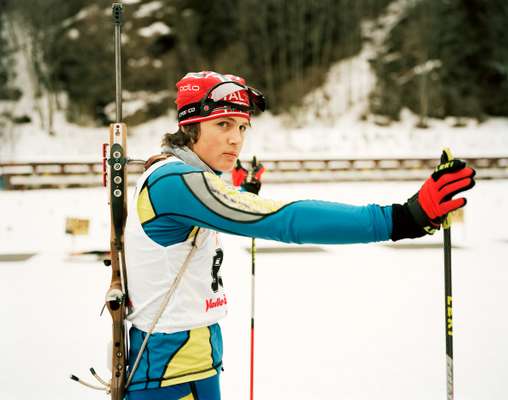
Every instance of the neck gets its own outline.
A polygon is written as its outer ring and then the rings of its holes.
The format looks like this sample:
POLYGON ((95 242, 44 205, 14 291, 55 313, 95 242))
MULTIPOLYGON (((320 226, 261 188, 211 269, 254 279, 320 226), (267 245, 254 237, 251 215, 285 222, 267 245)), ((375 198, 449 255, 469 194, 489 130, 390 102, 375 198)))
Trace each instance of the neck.
POLYGON ((188 164, 193 166, 202 168, 206 171, 211 172, 217 175, 221 175, 223 172, 214 170, 207 164, 202 160, 199 157, 196 153, 192 151, 193 150, 186 146, 179 147, 173 146, 165 150, 167 152, 175 156, 183 161, 188 164))

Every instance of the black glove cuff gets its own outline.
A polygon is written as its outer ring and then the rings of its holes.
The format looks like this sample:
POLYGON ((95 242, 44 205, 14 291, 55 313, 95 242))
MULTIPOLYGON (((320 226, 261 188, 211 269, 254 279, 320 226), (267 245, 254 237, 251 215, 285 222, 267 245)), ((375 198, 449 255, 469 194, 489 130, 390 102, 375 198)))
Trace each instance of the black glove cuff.
POLYGON ((391 239, 395 241, 407 238, 416 238, 421 237, 427 234, 423 227, 416 222, 410 211, 407 203, 403 204, 405 205, 395 204, 392 205, 392 230, 391 239))
POLYGON ((410 198, 408 200, 405 204, 413 217, 416 223, 420 226, 426 226, 430 224, 430 222, 427 216, 418 202, 418 198, 419 192, 418 192, 410 198))

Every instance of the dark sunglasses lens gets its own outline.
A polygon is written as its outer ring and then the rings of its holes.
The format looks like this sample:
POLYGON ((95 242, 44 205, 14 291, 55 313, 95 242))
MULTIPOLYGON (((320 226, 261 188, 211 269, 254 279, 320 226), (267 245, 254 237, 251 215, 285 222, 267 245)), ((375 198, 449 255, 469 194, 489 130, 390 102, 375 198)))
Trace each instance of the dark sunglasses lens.
POLYGON ((265 111, 266 107, 266 101, 264 95, 259 91, 255 89, 251 88, 249 88, 249 92, 251 103, 253 103, 261 112, 265 111))
POLYGON ((205 116, 209 115, 212 111, 218 107, 227 107, 232 110, 236 109, 245 112, 253 112, 256 108, 262 112, 266 110, 266 101, 263 94, 259 90, 234 82, 221 82, 209 90, 208 94, 202 99, 200 115, 205 116), (248 106, 239 105, 229 99, 224 101, 225 97, 232 96, 239 91, 245 91, 248 96, 250 105, 248 106))

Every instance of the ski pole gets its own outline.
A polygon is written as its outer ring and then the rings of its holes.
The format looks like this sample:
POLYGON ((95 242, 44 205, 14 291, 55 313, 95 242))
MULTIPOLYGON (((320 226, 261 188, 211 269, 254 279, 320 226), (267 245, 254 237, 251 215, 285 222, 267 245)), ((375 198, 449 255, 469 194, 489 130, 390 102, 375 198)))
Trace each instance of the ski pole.
MULTIPOLYGON (((261 186, 261 175, 264 173, 265 169, 262 164, 258 163, 256 158, 254 155, 249 171, 242 167, 241 162, 237 160, 236 166, 232 171, 232 181, 235 186, 240 186, 247 192, 258 195, 261 186)), ((251 245, 251 316, 250 339, 250 400, 253 400, 254 396, 254 345, 255 293, 255 265, 256 247, 255 238, 252 238, 251 245)))
POLYGON ((256 249, 255 238, 252 238, 251 251, 251 261, 252 265, 251 274, 251 329, 250 352, 250 400, 253 400, 254 396, 254 327, 255 305, 255 261, 256 249))
MULTIPOLYGON (((447 373, 447 400, 453 400, 454 396, 453 353, 453 320, 452 287, 451 251, 451 219, 450 215, 447 215, 443 223, 444 245, 444 264, 445 286, 445 322, 447 373)), ((441 157, 441 163, 445 163, 451 161, 453 158, 450 149, 447 148, 443 150, 441 157)))

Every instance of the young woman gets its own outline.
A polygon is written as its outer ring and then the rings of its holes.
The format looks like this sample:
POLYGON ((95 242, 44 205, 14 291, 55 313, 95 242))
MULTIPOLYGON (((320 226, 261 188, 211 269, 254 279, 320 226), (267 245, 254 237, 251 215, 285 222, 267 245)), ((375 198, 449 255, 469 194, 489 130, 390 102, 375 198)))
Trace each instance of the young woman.
POLYGON ((264 98, 260 92, 245 85, 244 79, 206 71, 188 74, 177 83, 178 133, 164 135, 163 144, 167 158, 152 165, 138 181, 135 198, 131 205, 125 233, 129 296, 132 306, 129 318, 133 325, 130 332, 131 350, 129 365, 131 371, 135 368, 128 390, 128 399, 183 399, 220 400, 219 376, 222 364, 222 339, 218 321, 226 315, 227 299, 223 289, 220 268, 223 256, 219 232, 296 243, 336 244, 361 243, 419 237, 438 229, 446 214, 465 205, 465 198, 452 199, 457 194, 474 186, 474 171, 459 160, 440 165, 417 194, 403 204, 358 206, 313 200, 305 200, 286 203, 262 198, 252 193, 237 190, 222 181, 220 175, 234 167, 250 125, 250 115, 255 109, 264 110, 264 98))

